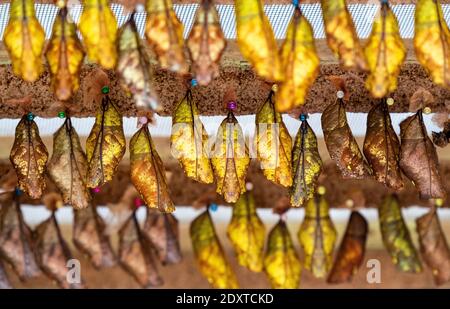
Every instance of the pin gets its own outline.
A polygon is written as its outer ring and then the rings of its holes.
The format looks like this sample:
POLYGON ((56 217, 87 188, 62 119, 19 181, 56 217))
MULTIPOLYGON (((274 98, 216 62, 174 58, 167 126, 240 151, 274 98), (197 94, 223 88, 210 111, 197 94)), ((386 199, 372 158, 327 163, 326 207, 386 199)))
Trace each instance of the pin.
POLYGON ((215 203, 211 203, 209 206, 209 209, 214 212, 217 211, 218 207, 219 206, 215 203))
POLYGON ((234 111, 237 107, 237 103, 233 101, 231 101, 227 103, 227 108, 232 111, 234 111))

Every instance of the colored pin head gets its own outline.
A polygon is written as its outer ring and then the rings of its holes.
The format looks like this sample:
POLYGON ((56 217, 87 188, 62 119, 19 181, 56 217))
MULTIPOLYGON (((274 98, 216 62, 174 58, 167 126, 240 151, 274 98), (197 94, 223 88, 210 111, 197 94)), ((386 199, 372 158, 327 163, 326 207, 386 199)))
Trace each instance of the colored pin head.
POLYGON ((237 103, 235 101, 231 101, 227 103, 227 108, 232 111, 236 110, 237 106, 237 103))
POLYGON ((100 187, 96 187, 91 190, 95 193, 99 193, 101 191, 100 187))
POLYGON ((108 94, 110 90, 108 86, 103 86, 101 90, 103 94, 108 94))
POLYGON ((211 203, 209 206, 209 209, 214 212, 217 211, 218 207, 219 206, 215 203, 211 203))
POLYGON ((191 82, 191 86, 194 87, 198 85, 198 83, 196 79, 192 79, 191 82))
POLYGON ((65 118, 66 116, 65 112, 63 111, 62 111, 58 113, 58 117, 61 118, 65 118))
POLYGON ((19 187, 16 187, 14 191, 14 194, 17 196, 21 196, 23 192, 19 187))
POLYGON ((345 94, 344 93, 342 90, 338 90, 336 94, 338 99, 343 99, 345 94))
POLYGON ((302 113, 302 115, 301 113, 299 117, 300 121, 306 121, 307 117, 307 115, 302 113))
POLYGON ((29 112, 27 115, 27 119, 30 121, 32 121, 35 117, 33 113, 29 112))
POLYGON ((138 208, 144 205, 143 200, 141 198, 137 197, 134 200, 134 205, 137 209, 138 208))

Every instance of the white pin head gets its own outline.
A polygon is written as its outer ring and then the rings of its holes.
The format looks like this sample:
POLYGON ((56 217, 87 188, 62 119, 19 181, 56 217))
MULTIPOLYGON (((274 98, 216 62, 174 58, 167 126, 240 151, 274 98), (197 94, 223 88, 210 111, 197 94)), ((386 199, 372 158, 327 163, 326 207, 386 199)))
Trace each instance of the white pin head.
POLYGON ((246 185, 246 189, 247 191, 251 191, 253 188, 253 184, 251 182, 247 182, 246 185))
POLYGON ((338 99, 343 99, 345 94, 344 93, 342 90, 338 90, 336 94, 338 99))

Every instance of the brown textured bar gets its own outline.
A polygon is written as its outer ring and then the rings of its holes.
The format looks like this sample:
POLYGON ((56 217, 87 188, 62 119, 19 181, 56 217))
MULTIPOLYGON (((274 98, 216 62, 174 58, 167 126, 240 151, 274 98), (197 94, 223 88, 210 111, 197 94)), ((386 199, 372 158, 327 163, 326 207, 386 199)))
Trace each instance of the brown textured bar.
MULTIPOLYGON (((255 114, 268 95, 269 84, 257 77, 249 66, 245 64, 241 65, 237 64, 231 65, 223 64, 220 70, 220 76, 213 81, 209 86, 196 88, 193 92, 194 99, 198 102, 199 108, 202 115, 225 115, 226 113, 222 100, 225 93, 230 86, 234 87, 237 93, 238 107, 236 114, 244 115, 249 114, 255 114)), ((56 111, 50 107, 56 100, 49 87, 50 80, 48 70, 43 74, 39 80, 33 83, 28 83, 13 75, 10 65, 0 66, 0 118, 18 118, 22 116, 18 109, 5 104, 5 100, 21 98, 30 95, 33 99, 31 111, 38 116, 49 118, 58 116, 56 111)), ((347 112, 368 112, 377 101, 371 98, 363 86, 365 74, 345 71, 340 68, 338 64, 322 64, 321 73, 310 91, 304 110, 309 113, 318 113, 323 111, 329 103, 335 99, 335 90, 326 77, 330 75, 338 75, 345 78, 350 92, 350 99, 346 106, 347 112)), ((390 108, 390 112, 408 112, 409 99, 415 90, 420 86, 431 92, 435 98, 436 105, 432 107, 433 112, 443 111, 445 107, 445 101, 450 99, 450 91, 433 84, 423 69, 418 63, 407 63, 403 65, 399 78, 399 87, 393 95, 395 102, 394 106, 390 108)), ((161 115, 170 115, 176 103, 184 97, 186 89, 186 83, 185 79, 173 73, 157 69, 155 82, 164 108, 161 115)), ((85 65, 81 73, 81 87, 73 99, 73 104, 79 105, 80 109, 71 115, 77 117, 95 116, 96 106, 91 102, 86 102, 84 94, 90 86, 82 80, 94 69, 96 65, 85 65)), ((120 82, 114 72, 109 72, 111 83, 111 98, 116 101, 124 116, 136 116, 136 109, 132 100, 126 94, 120 86, 120 82)))
MULTIPOLYGON (((326 197, 330 203, 331 207, 340 208, 351 208, 378 207, 385 195, 389 193, 388 189, 374 180, 345 180, 341 178, 339 172, 333 162, 327 161, 324 165, 324 169, 318 182, 326 188, 326 197)), ((164 163, 169 176, 169 188, 175 205, 189 206, 203 194, 215 186, 201 184, 187 178, 177 162, 170 161, 164 163)), ((247 176, 248 181, 253 182, 255 201, 258 208, 271 208, 275 205, 279 198, 287 195, 287 189, 272 183, 265 178, 260 169, 259 163, 254 160, 250 166, 247 176)), ((130 183, 129 174, 129 165, 124 162, 120 165, 117 173, 111 182, 102 187, 100 193, 94 193, 95 201, 101 205, 117 203, 130 183)), ((426 200, 420 200, 417 192, 410 182, 406 181, 405 189, 397 193, 403 206, 431 206, 430 202, 426 200)), ((0 188, 7 182, 14 183, 13 179, 15 175, 11 165, 7 160, 0 160, 0 188)), ((443 179, 450 180, 450 162, 446 161, 441 164, 441 171, 443 179)), ((41 200, 32 200, 23 195, 22 203, 41 205, 41 200)), ((56 187, 48 180, 47 192, 56 192, 56 187)), ((450 182, 446 181, 445 185, 446 191, 450 196, 450 182)), ((224 204, 224 202, 217 194, 215 203, 224 204)), ((448 199, 443 207, 450 207, 448 199)))

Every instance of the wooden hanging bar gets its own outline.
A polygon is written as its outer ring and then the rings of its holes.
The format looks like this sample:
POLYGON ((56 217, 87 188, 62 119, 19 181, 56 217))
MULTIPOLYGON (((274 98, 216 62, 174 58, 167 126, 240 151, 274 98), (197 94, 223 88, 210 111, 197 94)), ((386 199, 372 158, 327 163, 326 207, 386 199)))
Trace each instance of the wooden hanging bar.
MULTIPOLYGON (((323 185, 326 189, 326 196, 330 203, 331 207, 339 208, 364 207, 378 207, 385 195, 390 192, 386 187, 372 179, 362 180, 343 180, 333 161, 326 161, 321 175, 319 179, 319 185, 323 185)), ((169 189, 175 205, 189 206, 206 192, 215 188, 214 184, 208 185, 198 183, 186 177, 183 171, 176 161, 165 162, 165 166, 168 176, 169 189)), ((287 189, 272 183, 266 179, 262 173, 258 161, 252 160, 247 175, 247 180, 253 183, 254 189, 254 195, 257 207, 262 208, 272 208, 281 197, 287 196, 287 189)), ((128 163, 123 162, 119 167, 117 172, 112 181, 101 188, 101 192, 92 194, 99 205, 115 204, 119 202, 126 189, 130 184, 128 163)), ((399 199, 404 207, 415 205, 428 207, 432 205, 430 201, 419 199, 418 193, 410 181, 404 177, 406 184, 405 188, 398 193, 399 199)), ((7 182, 14 182, 10 177, 15 177, 15 173, 9 161, 0 159, 0 189, 7 182)), ((441 165, 441 175, 443 179, 450 179, 450 161, 443 161, 441 165)), ((21 202, 27 204, 42 205, 41 200, 33 200, 24 195, 21 202)), ((46 192, 56 192, 56 187, 49 179, 47 183, 48 187, 46 192)), ((225 204, 220 196, 216 194, 216 203, 221 205, 225 204)), ((445 182, 447 195, 450 195, 450 182, 445 182)), ((450 200, 444 202, 443 207, 450 207, 450 200)))
MULTIPOLYGON (((255 114, 260 106, 267 97, 271 85, 256 76, 250 67, 246 63, 240 64, 223 65, 220 69, 220 76, 205 87, 197 87, 193 93, 194 99, 198 102, 200 113, 204 115, 226 115, 227 111, 222 101, 226 91, 230 86, 235 88, 239 105, 236 115, 242 115, 255 114)), ((33 83, 28 83, 13 75, 10 65, 2 65, 0 69, 0 118, 21 118, 20 111, 12 106, 5 104, 6 100, 22 98, 31 95, 33 99, 31 110, 36 116, 48 118, 56 117, 57 113, 51 105, 57 101, 49 86, 50 78, 48 71, 43 74, 39 80, 33 83)), ((368 112, 377 101, 371 97, 364 87, 365 74, 345 71, 337 64, 322 64, 321 72, 309 93, 305 107, 305 113, 321 113, 335 98, 335 91, 326 76, 337 75, 345 78, 350 92, 350 99, 346 106, 347 112, 368 112)), ((399 78, 399 86, 393 97, 396 103, 390 108, 390 112, 408 112, 410 98, 418 86, 428 90, 435 97, 435 105, 431 107, 433 112, 445 111, 445 103, 450 97, 450 91, 433 84, 422 67, 418 63, 408 62, 403 65, 399 78)), ((185 95, 188 83, 186 79, 170 72, 157 69, 155 76, 155 84, 163 106, 162 116, 171 116, 174 107, 185 95)), ((97 66, 88 64, 84 66, 81 72, 81 85, 80 89, 73 98, 73 103, 80 106, 80 110, 71 114, 75 117, 95 116, 97 106, 91 102, 86 102, 84 94, 90 86, 83 81, 97 66)), ((109 75, 111 82, 111 98, 116 101, 124 116, 128 117, 135 116, 137 111, 132 100, 123 90, 115 73, 110 70, 109 75)))

